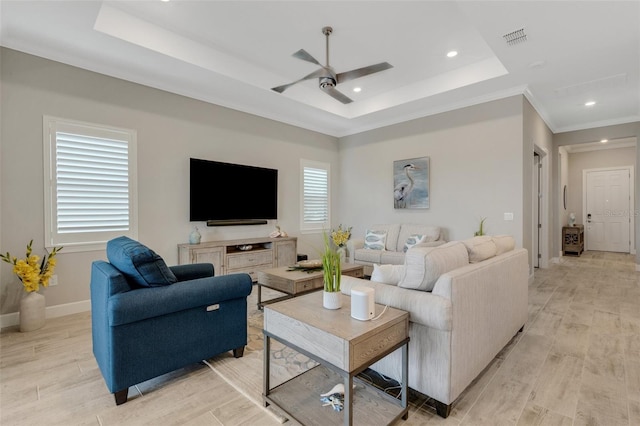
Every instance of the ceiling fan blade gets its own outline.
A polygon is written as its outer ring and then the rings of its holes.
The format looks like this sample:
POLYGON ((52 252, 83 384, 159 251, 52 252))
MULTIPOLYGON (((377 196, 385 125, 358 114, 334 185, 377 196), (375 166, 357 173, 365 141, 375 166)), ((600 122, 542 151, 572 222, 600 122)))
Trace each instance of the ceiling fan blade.
POLYGON ((338 84, 368 75, 382 71, 392 68, 394 67, 386 62, 368 66, 341 73, 336 74, 336 79, 338 84))
POLYGON ((348 104, 354 101, 348 97, 337 90, 333 87, 328 86, 321 89, 324 91, 335 99, 343 103, 344 104, 348 104))
POLYGON ((282 93, 291 86, 292 86, 302 81, 311 79, 316 78, 323 77, 325 73, 324 67, 311 73, 300 79, 290 83, 272 88, 271 90, 275 91, 279 93, 282 93))
POLYGON ((298 51, 291 55, 299 59, 307 61, 318 65, 323 66, 322 64, 317 61, 314 57, 303 49, 301 49, 298 51))

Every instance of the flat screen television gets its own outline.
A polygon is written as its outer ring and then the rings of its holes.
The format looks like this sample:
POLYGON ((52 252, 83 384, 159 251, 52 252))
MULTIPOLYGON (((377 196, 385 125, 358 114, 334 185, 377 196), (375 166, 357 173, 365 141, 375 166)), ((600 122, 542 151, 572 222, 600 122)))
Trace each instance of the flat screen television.
POLYGON ((190 163, 190 221, 205 221, 209 222, 222 221, 243 221, 277 219, 278 174, 278 170, 266 168, 191 158, 190 163))

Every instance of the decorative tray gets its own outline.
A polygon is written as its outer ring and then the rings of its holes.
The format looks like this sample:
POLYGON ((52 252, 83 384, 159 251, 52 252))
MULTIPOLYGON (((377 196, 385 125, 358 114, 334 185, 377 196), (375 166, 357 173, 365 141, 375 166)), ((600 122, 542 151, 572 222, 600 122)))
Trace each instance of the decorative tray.
POLYGON ((318 259, 314 260, 308 260, 300 261, 295 265, 288 268, 289 271, 294 271, 294 270, 311 272, 321 270, 323 266, 321 260, 318 259))

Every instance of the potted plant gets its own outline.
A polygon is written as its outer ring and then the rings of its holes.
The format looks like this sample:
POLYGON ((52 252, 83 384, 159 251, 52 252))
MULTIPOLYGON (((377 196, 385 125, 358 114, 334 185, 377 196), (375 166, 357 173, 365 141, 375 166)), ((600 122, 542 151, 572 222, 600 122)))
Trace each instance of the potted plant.
POLYGON ((485 235, 484 230, 484 224, 487 218, 485 217, 480 219, 479 230, 474 233, 474 236, 481 236, 485 235))
POLYGON ((321 257, 323 270, 323 280, 324 284, 323 295, 323 306, 328 309, 340 309, 342 299, 340 292, 341 266, 340 256, 336 251, 331 248, 328 233, 323 233, 324 241, 324 250, 321 257))
POLYGON ((22 283, 24 290, 28 293, 20 300, 20 331, 30 331, 38 329, 44 325, 45 317, 45 299, 43 295, 39 293, 40 286, 47 287, 54 272, 56 264, 56 255, 63 247, 55 248, 49 254, 44 256, 40 262, 40 257, 32 253, 32 248, 33 240, 31 240, 27 246, 25 259, 21 259, 11 256, 9 252, 5 254, 0 254, 0 258, 4 261, 13 265, 13 271, 22 283))

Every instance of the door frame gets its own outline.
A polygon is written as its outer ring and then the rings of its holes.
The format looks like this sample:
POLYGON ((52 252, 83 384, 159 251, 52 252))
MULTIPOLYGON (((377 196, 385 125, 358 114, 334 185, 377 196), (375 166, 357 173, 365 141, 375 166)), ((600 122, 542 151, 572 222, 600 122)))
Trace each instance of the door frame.
POLYGON ((582 196, 582 216, 585 227, 585 251, 588 250, 588 238, 586 238, 586 233, 587 199, 587 174, 590 172, 625 170, 629 171, 629 189, 630 195, 628 211, 629 215, 629 225, 630 254, 636 254, 635 239, 635 180, 634 165, 629 166, 616 166, 600 168, 587 169, 583 169, 582 196))
MULTIPOLYGON (((532 238, 536 238, 535 234, 537 231, 539 236, 538 245, 538 251, 540 255, 538 266, 543 269, 548 268, 550 259, 549 248, 549 229, 550 231, 549 210, 550 181, 549 174, 549 158, 547 149, 534 143, 533 150, 539 157, 541 168, 540 182, 538 190, 542 193, 540 198, 537 194, 533 194, 533 202, 532 209, 539 209, 539 222, 542 228, 538 228, 538 224, 532 224, 532 238), (539 199, 539 206, 536 199, 539 199)), ((532 269, 535 264, 533 257, 535 254, 531 253, 532 269)), ((532 240, 532 247, 536 244, 532 240)), ((536 214, 532 211, 533 218, 536 214)), ((537 174, 536 170, 533 175, 537 174)), ((539 255, 536 252, 535 256, 539 255)))

